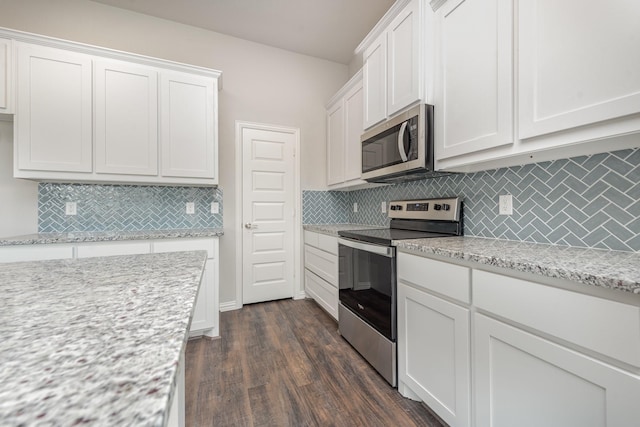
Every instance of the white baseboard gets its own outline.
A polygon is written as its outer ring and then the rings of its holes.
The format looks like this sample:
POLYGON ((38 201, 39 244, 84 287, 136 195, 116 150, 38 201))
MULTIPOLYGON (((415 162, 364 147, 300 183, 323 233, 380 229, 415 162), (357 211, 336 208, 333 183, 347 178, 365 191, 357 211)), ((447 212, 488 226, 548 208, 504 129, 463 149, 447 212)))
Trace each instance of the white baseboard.
POLYGON ((235 301, 228 301, 230 302, 225 302, 220 304, 219 308, 220 312, 232 311, 234 310, 241 309, 243 305, 238 306, 235 301))
POLYGON ((293 299, 296 300, 303 299, 307 297, 305 292, 304 291, 300 291, 294 295, 293 299))

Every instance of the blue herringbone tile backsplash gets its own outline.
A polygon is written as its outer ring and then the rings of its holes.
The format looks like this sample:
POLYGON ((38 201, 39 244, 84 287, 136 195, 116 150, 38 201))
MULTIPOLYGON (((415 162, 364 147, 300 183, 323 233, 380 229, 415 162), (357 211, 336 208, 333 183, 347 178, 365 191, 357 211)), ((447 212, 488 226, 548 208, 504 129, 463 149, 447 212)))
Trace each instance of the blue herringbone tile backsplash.
POLYGON ((38 188, 38 228, 40 232, 105 231, 123 231, 214 228, 222 227, 222 190, 218 188, 202 187, 177 187, 113 185, 67 184, 41 183, 38 188), (66 201, 77 202, 77 216, 65 216, 65 205, 66 201), (185 202, 195 202, 195 214, 185 214, 185 202), (213 201, 220 202, 220 214, 210 214, 210 206, 213 201))
MULTIPOLYGON (((480 172, 447 176, 439 178, 338 194, 349 222, 378 225, 388 225, 386 214, 381 213, 380 202, 400 199, 423 198, 446 196, 461 196, 464 200, 464 235, 564 245, 633 251, 640 251, 640 149, 633 149, 480 172), (512 194, 514 211, 512 216, 498 216, 498 196, 502 194, 512 194), (358 213, 352 213, 352 202, 358 202, 358 213)), ((303 196, 303 220, 307 223, 331 222, 322 213, 325 197, 314 192, 313 197, 303 196)), ((333 212, 334 217, 342 219, 342 214, 333 212)), ((340 204, 333 203, 330 209, 335 210, 340 204)))

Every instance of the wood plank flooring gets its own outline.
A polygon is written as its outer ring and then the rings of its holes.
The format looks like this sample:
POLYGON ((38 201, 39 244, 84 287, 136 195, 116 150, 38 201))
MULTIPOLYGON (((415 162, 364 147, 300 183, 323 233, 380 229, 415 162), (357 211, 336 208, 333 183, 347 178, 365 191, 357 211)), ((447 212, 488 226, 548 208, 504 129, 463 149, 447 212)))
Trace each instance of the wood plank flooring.
POLYGON ((221 338, 216 340, 204 338, 189 341, 186 353, 186 426, 418 426, 443 427, 422 404, 404 398, 384 381, 337 333, 337 323, 310 300, 281 300, 272 302, 249 305, 240 310, 221 313, 221 338))

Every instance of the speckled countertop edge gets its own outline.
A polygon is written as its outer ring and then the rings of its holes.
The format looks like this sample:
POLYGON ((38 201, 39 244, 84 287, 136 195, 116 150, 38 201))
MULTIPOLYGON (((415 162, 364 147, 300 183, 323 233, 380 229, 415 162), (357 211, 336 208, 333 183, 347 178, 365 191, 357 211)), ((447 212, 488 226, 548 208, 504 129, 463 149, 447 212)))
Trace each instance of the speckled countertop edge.
POLYGON ((3 309, 0 314, 0 426, 45 425, 112 425, 165 426, 175 388, 178 363, 188 339, 188 331, 207 255, 205 251, 185 252, 0 264, 0 299, 3 309))
POLYGON ((43 244, 68 243, 98 242, 115 241, 138 240, 168 239, 175 238, 188 238, 211 237, 222 236, 224 233, 222 228, 209 228, 205 229, 182 229, 160 230, 122 231, 80 232, 54 233, 38 233, 4 238, 0 238, 0 246, 43 244))
POLYGON ((358 224, 344 223, 339 224, 306 224, 303 226, 304 230, 309 231, 330 235, 338 238, 338 231, 350 230, 369 229, 386 228, 383 226, 377 226, 358 224))
POLYGON ((483 264, 553 278, 563 279, 587 285, 618 290, 640 295, 640 253, 561 246, 475 237, 447 237, 441 238, 406 240, 392 242, 398 248, 483 264))

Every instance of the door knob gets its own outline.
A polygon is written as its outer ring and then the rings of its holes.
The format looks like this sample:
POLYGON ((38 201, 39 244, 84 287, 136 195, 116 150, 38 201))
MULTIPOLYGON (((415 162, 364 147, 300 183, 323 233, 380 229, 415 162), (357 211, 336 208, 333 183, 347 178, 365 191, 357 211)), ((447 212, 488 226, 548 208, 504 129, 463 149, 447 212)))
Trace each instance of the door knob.
POLYGON ((258 227, 250 223, 246 223, 245 226, 246 229, 253 229, 258 227))

